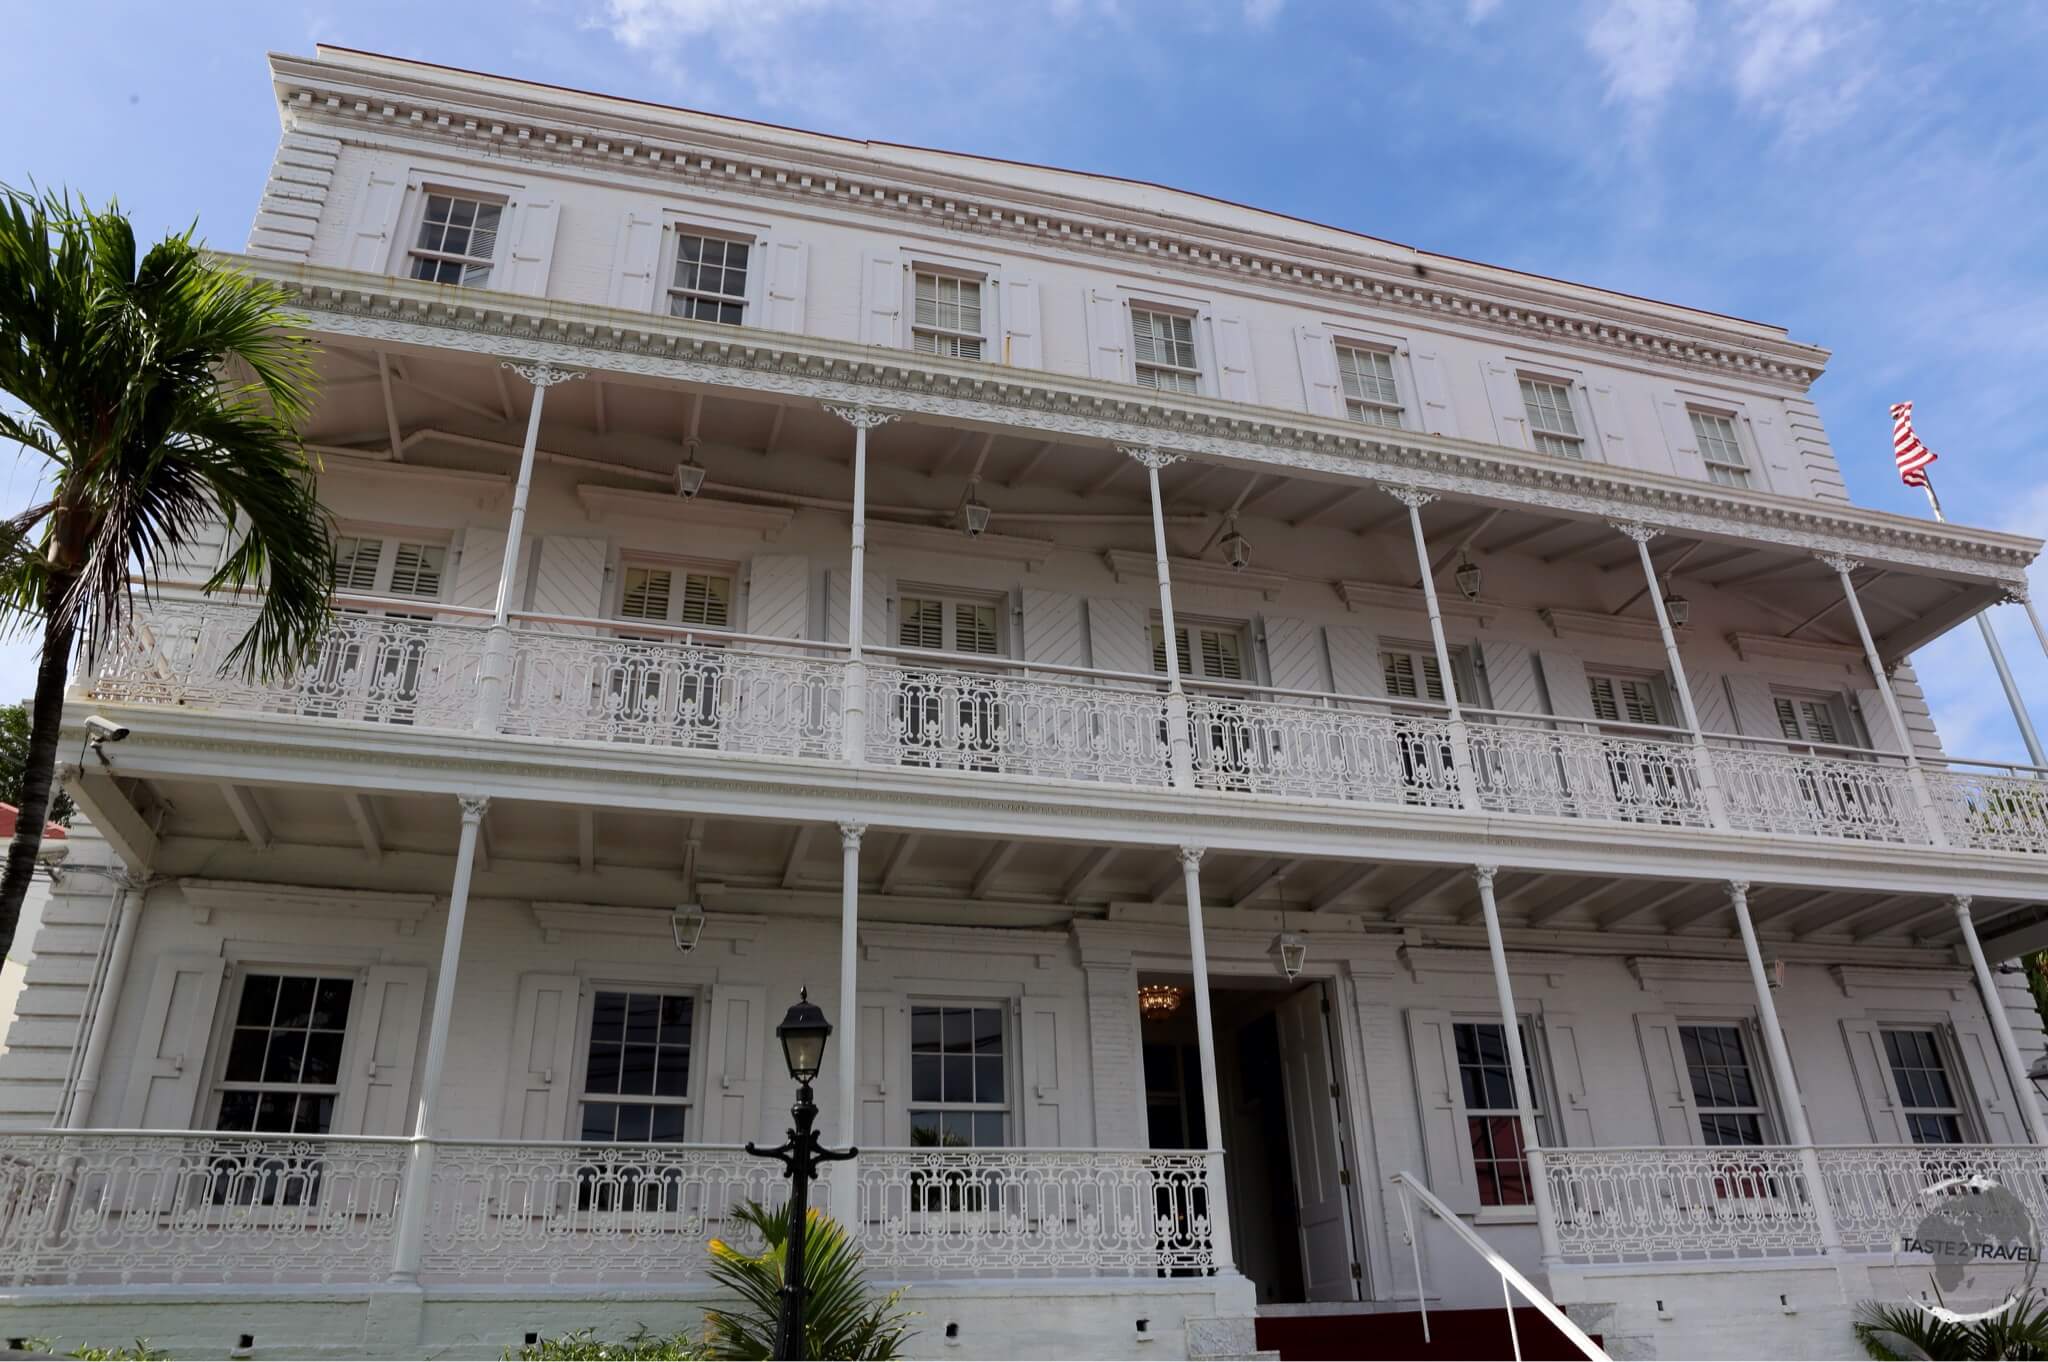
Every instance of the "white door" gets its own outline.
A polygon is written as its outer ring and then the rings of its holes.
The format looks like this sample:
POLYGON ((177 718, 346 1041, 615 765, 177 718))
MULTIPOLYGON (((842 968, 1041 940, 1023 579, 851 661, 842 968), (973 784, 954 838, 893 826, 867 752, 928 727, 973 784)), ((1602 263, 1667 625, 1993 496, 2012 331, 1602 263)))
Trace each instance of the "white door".
POLYGON ((1304 1289, 1308 1302, 1357 1299, 1361 1282, 1353 1275, 1354 1253, 1340 1110, 1325 1014, 1325 985, 1312 985, 1298 990, 1276 1010, 1287 1110, 1288 1139, 1296 1191, 1304 1289))

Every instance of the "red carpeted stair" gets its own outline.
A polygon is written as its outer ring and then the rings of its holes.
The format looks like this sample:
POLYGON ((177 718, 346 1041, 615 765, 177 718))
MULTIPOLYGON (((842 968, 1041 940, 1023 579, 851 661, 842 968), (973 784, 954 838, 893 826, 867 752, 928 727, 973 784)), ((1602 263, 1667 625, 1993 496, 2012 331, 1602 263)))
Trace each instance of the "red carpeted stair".
MULTIPOLYGON (((1316 1362, 1321 1359, 1468 1359, 1479 1362, 1515 1357, 1504 1308, 1430 1310, 1428 1314, 1430 1341, 1425 1344, 1421 1314, 1415 1311, 1262 1316, 1256 1320, 1257 1346, 1262 1350, 1277 1350, 1283 1362, 1316 1362)), ((1540 1359, 1578 1360, 1582 1355, 1536 1309, 1524 1307, 1514 1311, 1522 1358, 1535 1362, 1540 1359)))

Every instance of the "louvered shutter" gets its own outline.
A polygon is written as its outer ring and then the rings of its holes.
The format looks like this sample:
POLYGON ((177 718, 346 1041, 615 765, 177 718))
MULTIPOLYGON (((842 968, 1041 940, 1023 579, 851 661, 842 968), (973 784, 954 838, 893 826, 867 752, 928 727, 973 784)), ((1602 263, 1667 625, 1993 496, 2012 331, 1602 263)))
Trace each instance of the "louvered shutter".
POLYGON ((1487 396, 1492 413, 1495 437, 1499 444, 1518 449, 1532 448, 1527 433, 1528 418, 1517 377, 1504 363, 1486 362, 1484 369, 1487 396))
POLYGON ((708 1143, 738 1144, 767 1135, 761 1126, 760 1107, 768 1026, 765 988, 759 985, 741 986, 719 983, 699 1003, 709 1023, 704 1039, 702 1123, 698 1138, 708 1143))
POLYGON ((663 236, 659 219, 645 210, 634 209, 627 212, 618 230, 610 276, 608 303, 612 307, 641 312, 652 310, 657 294, 660 244, 663 236))
POLYGON ((1042 327, 1039 284, 1029 277, 1009 277, 1004 280, 1001 289, 1001 312, 1003 347, 1000 359, 1018 368, 1038 369, 1043 367, 1042 327))
POLYGON ((1130 382, 1130 369, 1126 359, 1126 314, 1119 299, 1084 288, 1090 376, 1108 381, 1130 382))
POLYGON ((1267 615, 1261 619, 1261 632, 1265 646, 1268 676, 1271 685, 1281 689, 1326 691, 1334 689, 1326 670, 1326 655, 1320 628, 1309 621, 1288 617, 1267 615))
POLYGON ((1218 373, 1218 395, 1227 401, 1253 402, 1257 400, 1256 384, 1252 370, 1252 357, 1249 327, 1244 318, 1236 316, 1216 315, 1210 319, 1218 373))
POLYGON ((1538 651, 1537 656, 1552 713, 1558 716, 1589 720, 1597 718, 1591 696, 1589 684, 1582 659, 1570 653, 1547 649, 1538 651))
POLYGON ((1637 1013, 1634 1020, 1644 1062, 1661 1144, 1668 1146, 1688 1146, 1700 1143, 1701 1129, 1677 1019, 1670 1014, 1637 1013))
POLYGON ((1900 1103, 1879 1028, 1870 1021, 1845 1019, 1840 1024, 1868 1129, 1867 1139, 1873 1143, 1901 1145, 1913 1143, 1900 1103))
POLYGON ((715 630, 731 629, 732 579, 721 574, 702 572, 689 572, 684 575, 682 594, 677 620, 681 624, 715 630))
POLYGON ((335 590, 340 593, 366 595, 375 594, 384 545, 382 539, 356 536, 342 536, 335 539, 335 590))
POLYGON ((412 1085, 429 974, 425 966, 377 965, 367 971, 363 985, 363 999, 348 1038, 350 1063, 337 1111, 334 1132, 379 1136, 399 1136, 413 1134, 412 1085))
POLYGON ((1479 1198, 1466 1113, 1462 1099, 1462 1083, 1457 1064, 1452 1018, 1448 1012, 1411 1007, 1405 1014, 1423 1138, 1428 1187, 1457 1213, 1472 1214, 1478 1210, 1479 1198))
POLYGON ((1237 681, 1246 679, 1240 636, 1234 631, 1203 629, 1199 631, 1201 659, 1201 676, 1208 679, 1237 681))
POLYGON ((1435 656, 1416 653, 1406 649, 1384 649, 1381 655, 1383 693, 1389 698, 1443 702, 1445 695, 1440 667, 1435 656))
POLYGON ((937 651, 944 647, 944 603, 934 598, 903 596, 898 601, 896 646, 937 651))
POLYGON ((387 167, 373 166, 366 173, 357 193, 346 235, 343 262, 345 269, 385 276, 392 273, 394 265, 394 243, 404 192, 403 178, 387 167))
POLYGON ((1060 666, 1086 666, 1087 642, 1081 599, 1070 593, 1049 591, 1026 587, 1022 592, 1022 655, 1028 661, 1060 666))
POLYGON ((768 248, 768 270, 765 294, 764 324, 768 330, 795 334, 804 332, 809 248, 806 242, 777 240, 768 248))
POLYGON ((569 1136, 569 1105, 577 1078, 575 1045, 579 1016, 579 980, 572 974, 525 973, 520 976, 512 1030, 505 1104, 499 1137, 523 1140, 559 1140, 569 1136))
POLYGON ((536 297, 546 297, 560 215, 559 200, 548 198, 523 201, 516 210, 510 254, 510 267, 506 275, 506 290, 536 297))
MULTIPOLYGON (((602 613, 605 569, 609 548, 604 539, 549 535, 541 541, 539 563, 533 594, 534 613, 585 618, 595 618, 602 613)), ((557 633, 587 634, 595 631, 592 626, 537 624, 534 628, 557 633)))
POLYGON ((1146 620, 1147 608, 1131 602, 1107 598, 1089 598, 1087 612, 1091 665, 1098 670, 1143 674, 1153 671, 1146 620))
POLYGON ((423 600, 439 600, 445 575, 446 551, 442 546, 403 541, 394 546, 392 571, 388 587, 389 595, 419 598, 423 600))
POLYGON ((624 619, 662 623, 669 619, 674 587, 674 574, 671 569, 645 566, 627 566, 624 570, 618 615, 624 619))
POLYGON ((175 953, 159 958, 142 1016, 136 1052, 131 1064, 120 1124, 129 1129, 183 1130, 195 1128, 201 1080, 205 1068, 226 963, 217 954, 175 953))
POLYGON ((1435 349, 1417 346, 1411 350, 1411 365, 1415 382, 1415 389, 1421 405, 1423 429, 1431 433, 1456 436, 1459 431, 1456 409, 1451 402, 1442 361, 1435 349))
POLYGON ((1386 694, 1378 637, 1372 632, 1357 626, 1325 626, 1324 633, 1334 690, 1344 694, 1383 698, 1386 694))
POLYGON ((955 650, 964 653, 994 656, 998 651, 998 632, 996 620, 996 608, 992 605, 968 602, 952 602, 955 650))
POLYGON ((900 329, 903 288, 903 268, 896 256, 890 253, 869 251, 862 256, 860 343, 898 349, 903 343, 900 329))
POLYGON ((1294 339, 1302 382, 1305 408, 1311 414, 1331 417, 1342 416, 1344 409, 1339 387, 1331 341, 1328 333, 1316 327, 1302 326, 1295 328, 1294 339))
POLYGON ((765 636, 803 638, 809 623, 809 561, 802 556, 758 554, 748 563, 747 632, 765 636))

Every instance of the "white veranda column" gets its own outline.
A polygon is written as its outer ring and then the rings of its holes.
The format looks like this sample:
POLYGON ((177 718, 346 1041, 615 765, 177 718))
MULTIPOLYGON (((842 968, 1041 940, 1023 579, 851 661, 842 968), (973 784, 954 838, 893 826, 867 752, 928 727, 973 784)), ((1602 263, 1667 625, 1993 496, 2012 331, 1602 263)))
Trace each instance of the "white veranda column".
POLYGON ((2021 604, 2025 610, 2044 654, 2048 657, 2048 627, 2044 627, 2042 619, 2031 600, 2030 594, 2023 583, 2007 584, 2005 589, 2007 600, 2011 602, 2021 604))
POLYGON ((1475 810, 1480 807, 1473 767, 1469 737, 1457 688, 1420 514, 1421 507, 1435 500, 1436 495, 1407 485, 1382 485, 1381 489, 1407 508, 1431 636, 1445 697, 1450 733, 1450 754, 1462 807, 1475 810))
POLYGON ((879 412, 864 405, 842 406, 828 404, 826 409, 855 428, 848 592, 848 666, 842 694, 842 724, 845 760, 854 764, 864 760, 866 749, 866 706, 867 692, 863 638, 864 625, 867 451, 868 431, 897 418, 894 413, 879 412))
POLYGON ((1544 1162, 1519 1019, 1507 965, 1494 888, 1497 867, 1477 864, 1472 870, 1481 904, 1511 1072, 1510 1076, 1537 1217, 1542 1254, 1547 1265, 1562 1260, 1556 1218, 1544 1162))
POLYGON ((1152 519, 1167 691, 1166 710, 1171 781, 1175 787, 1192 788, 1194 784, 1189 713, 1183 679, 1179 664, 1177 627, 1171 592, 1168 550, 1160 484, 1160 470, 1180 460, 1183 456, 1148 447, 1119 446, 1119 451, 1146 467, 1152 519))
POLYGON ((1877 688, 1889 720, 1903 747, 1903 757, 1914 801, 1922 816, 1929 840, 1936 846, 1947 846, 1947 836, 1922 769, 1912 746, 1911 738, 1858 598, 1851 575, 1862 563, 1843 555, 1817 554, 1818 559, 1836 571, 1877 688))
POLYGON ((2036 1144, 2048 1143, 2048 1128, 2017 1045, 1993 975, 1974 926, 1970 896, 1956 896, 1953 902, 1962 937, 1970 957, 1981 995, 2001 1053, 2001 1058, 2023 1114, 2030 1139, 2036 1144))
POLYGON ((1648 545, 1659 530, 1639 522, 1617 522, 1614 527, 1636 545, 1682 715, 1691 737, 1702 795, 1711 821, 1715 826, 1726 826, 1728 821, 1722 793, 1690 688, 1689 682, 1648 545))
POLYGON ((533 387, 529 416, 516 479, 491 627, 479 679, 480 693, 477 726, 482 731, 494 731, 502 714, 506 689, 509 683, 510 644, 508 622, 517 575, 517 567, 543 410, 548 389, 558 384, 584 378, 584 372, 559 369, 544 361, 523 364, 504 360, 502 367, 516 372, 533 387))
MULTIPOLYGON (((857 986, 859 857, 866 824, 856 819, 838 823, 842 845, 842 898, 838 1006, 839 1017, 834 1036, 837 1059, 837 1100, 838 1145, 843 1148, 859 1144, 858 1096, 859 1053, 857 1030, 859 1011, 857 986)), ((835 1218, 851 1228, 857 1209, 858 1159, 832 1167, 829 1199, 835 1218)))
POLYGON ((1799 1148, 1802 1168, 1816 1220, 1816 1229, 1824 1252, 1839 1252, 1841 1243, 1798 1084, 1755 933, 1747 897, 1748 883, 1732 880, 1725 886, 1737 923, 1756 996, 1768 1060, 1782 1099, 1791 1142, 1799 1148))
POLYGON ((116 916, 115 931, 75 1084, 62 1123, 68 1129, 87 1129, 91 1123, 91 1108, 97 1092, 118 999, 132 956, 139 917, 147 894, 148 878, 120 871, 110 873, 115 887, 113 910, 116 916))
POLYGON ((1226 1196, 1221 1110, 1211 1002, 1207 976, 1206 938, 1203 920, 1199 868, 1205 848, 1185 844, 1178 849, 1183 874, 1188 920, 1193 994, 1195 998, 1199 1065, 1204 1101, 1204 1138, 1207 1151, 1208 1204, 1215 1266, 1220 1273, 1233 1270, 1226 1196))
POLYGON ((421 1067, 415 1117, 405 1185, 402 1195, 392 1277, 409 1280, 417 1278, 429 1211, 434 1153, 434 1122, 447 1050, 447 1041, 478 838, 488 799, 480 796, 460 797, 461 821, 447 921, 434 992, 424 1059, 421 1067))

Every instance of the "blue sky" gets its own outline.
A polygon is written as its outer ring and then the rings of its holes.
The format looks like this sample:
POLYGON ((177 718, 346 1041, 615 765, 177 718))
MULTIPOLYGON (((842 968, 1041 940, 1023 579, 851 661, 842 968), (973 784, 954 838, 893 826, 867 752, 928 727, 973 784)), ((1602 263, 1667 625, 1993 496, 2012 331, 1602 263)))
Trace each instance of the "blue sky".
MULTIPOLYGON (((150 232, 195 221, 213 245, 240 248, 278 131, 262 55, 324 41, 840 133, 967 150, 1167 183, 1445 252, 1782 324, 1835 354, 1815 393, 1859 503, 1919 515, 1925 504, 1891 473, 1886 404, 1912 398, 1953 520, 2048 534, 2048 253, 2041 248, 2048 203, 2047 5, 1955 1, 1912 7, 1849 0, 1409 0, 1007 0, 505 0, 486 8, 379 3, 16 3, 6 7, 12 57, 0 95, 0 177, 118 195, 150 232)), ((2023 756, 1976 631, 1964 627, 1916 658, 1952 753, 2023 756)), ((2040 723, 2048 726, 2048 664, 2016 608, 1996 618, 2040 723)), ((0 696, 28 693, 33 662, 20 644, 0 648, 0 696)), ((24 504, 36 470, 0 453, 0 503, 24 504)))

